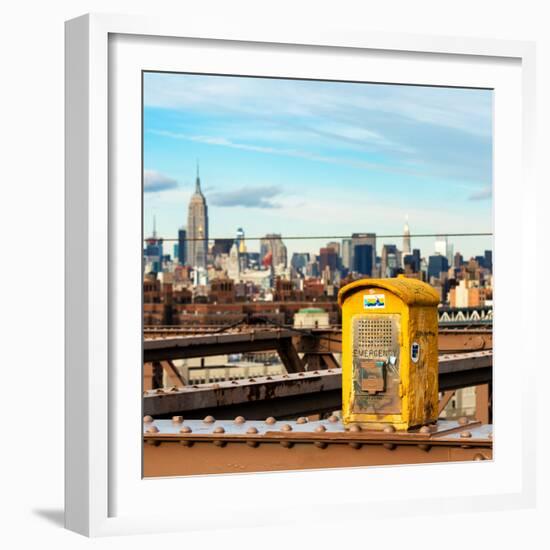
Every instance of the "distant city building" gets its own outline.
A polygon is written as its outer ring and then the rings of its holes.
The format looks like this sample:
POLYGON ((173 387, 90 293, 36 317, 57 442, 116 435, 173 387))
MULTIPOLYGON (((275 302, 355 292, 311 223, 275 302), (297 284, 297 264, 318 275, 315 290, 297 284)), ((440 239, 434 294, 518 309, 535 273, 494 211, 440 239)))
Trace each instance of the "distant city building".
POLYGON ((401 254, 396 245, 392 244, 387 244, 382 246, 381 265, 381 277, 392 277, 396 276, 397 272, 401 265, 401 254))
POLYGON ((453 263, 453 267, 456 268, 460 268, 462 265, 464 260, 462 254, 459 253, 461 252, 456 252, 454 256, 453 263))
POLYGON ((443 272, 447 273, 449 268, 449 263, 445 255, 437 254, 429 257, 428 266, 428 280, 429 282, 433 276, 436 279, 440 279, 441 275, 443 272))
POLYGON ((322 273, 327 267, 330 272, 334 273, 337 269, 338 265, 338 255, 334 248, 325 247, 320 249, 319 260, 319 266, 322 273))
POLYGON ((212 248, 212 256, 214 257, 219 256, 223 254, 229 254, 234 241, 233 239, 215 239, 212 248))
POLYGON ((316 259, 312 259, 307 263, 305 271, 306 276, 313 278, 316 278, 320 276, 319 264, 316 259))
POLYGON ((326 248, 334 250, 334 251, 339 258, 340 254, 340 243, 336 242, 330 242, 326 244, 326 248))
POLYGON ((187 250, 186 241, 186 231, 183 227, 178 230, 178 234, 177 255, 174 251, 174 258, 177 258, 180 265, 185 265, 186 261, 186 248, 187 250))
POLYGON ((450 306, 453 307, 483 307, 488 299, 490 299, 491 289, 480 287, 478 283, 473 281, 460 280, 458 285, 450 290, 449 296, 450 306))
POLYGON ((146 266, 148 265, 150 269, 145 269, 154 273, 158 273, 162 272, 163 250, 163 239, 157 237, 156 226, 156 219, 154 216, 153 223, 153 235, 146 240, 146 245, 144 251, 144 258, 146 266))
MULTIPOLYGON (((360 265, 364 268, 370 265, 370 269, 368 275, 371 277, 376 266, 376 233, 352 233, 351 245, 352 253, 351 257, 352 269, 357 272, 356 265, 360 265), (367 245, 371 247, 371 259, 365 265, 365 259, 356 260, 357 246, 367 245)), ((360 249, 362 250, 361 254, 363 254, 365 249, 360 249)), ((368 274, 359 271, 359 273, 368 274)))
POLYGON ((492 273, 493 262, 492 261, 492 250, 485 250, 484 254, 485 260, 485 267, 492 273))
POLYGON ((294 328, 328 328, 330 325, 328 312, 321 308, 311 307, 300 309, 294 316, 294 328))
POLYGON ((343 268, 352 269, 352 239, 342 239, 341 258, 343 268))
POLYGON ((447 236, 437 236, 436 239, 434 248, 436 254, 447 257, 448 249, 448 241, 447 236))
POLYGON ((403 232, 403 238, 402 251, 403 257, 407 255, 411 254, 411 244, 410 231, 408 223, 408 216, 405 221, 403 232))
POLYGON ((238 227, 236 237, 236 243, 240 254, 245 254, 247 251, 245 240, 245 234, 243 229, 238 227))
POLYGON ((354 259, 353 271, 361 275, 371 277, 373 273, 374 263, 376 257, 373 253, 373 248, 371 244, 359 244, 354 246, 353 261, 354 259))
POLYGON ((283 242, 280 234, 268 234, 260 240, 260 254, 263 263, 266 258, 270 256, 271 265, 275 267, 281 265, 286 268, 287 264, 287 249, 283 242))
POLYGON ((305 273, 305 269, 307 265, 310 260, 310 253, 293 253, 291 260, 291 267, 297 271, 303 274, 305 273))
POLYGON ((411 273, 419 273, 421 270, 421 254, 419 249, 413 249, 412 254, 408 254, 403 256, 403 264, 405 268, 409 266, 411 273))
POLYGON ((189 266, 206 268, 208 248, 208 214, 206 200, 201 190, 200 183, 199 169, 197 164, 197 171, 195 192, 192 196, 190 201, 188 210, 187 237, 187 255, 186 260, 189 266))
POLYGON ((257 252, 247 252, 248 267, 251 269, 258 269, 260 265, 260 254, 257 252))
POLYGON ((241 275, 241 267, 239 259, 238 243, 235 241, 232 246, 230 251, 228 260, 227 265, 227 273, 229 278, 237 282, 241 280, 240 273, 241 275))

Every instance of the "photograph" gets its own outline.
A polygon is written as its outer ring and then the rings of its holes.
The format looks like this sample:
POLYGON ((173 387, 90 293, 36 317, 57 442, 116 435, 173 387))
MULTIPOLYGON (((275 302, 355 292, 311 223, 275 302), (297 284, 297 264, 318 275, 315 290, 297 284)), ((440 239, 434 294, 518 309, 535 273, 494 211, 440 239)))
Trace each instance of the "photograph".
POLYGON ((369 82, 148 71, 142 71, 142 146, 143 474, 145 478, 493 460, 493 123, 494 93, 492 89, 369 82))

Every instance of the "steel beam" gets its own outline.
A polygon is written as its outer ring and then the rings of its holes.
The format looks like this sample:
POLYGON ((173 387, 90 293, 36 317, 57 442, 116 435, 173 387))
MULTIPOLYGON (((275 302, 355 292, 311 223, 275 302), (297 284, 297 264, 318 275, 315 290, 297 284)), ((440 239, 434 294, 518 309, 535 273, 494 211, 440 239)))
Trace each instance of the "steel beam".
POLYGON ((195 357, 203 357, 255 351, 277 350, 282 345, 281 340, 291 341, 292 333, 284 329, 278 330, 264 330, 241 333, 217 334, 211 334, 182 337, 157 339, 145 339, 143 343, 143 362, 150 362, 195 357))
POLYGON ((307 422, 304 418, 294 422, 282 422, 269 419, 262 422, 251 422, 241 418, 223 422, 212 419, 185 421, 177 416, 172 420, 145 422, 144 427, 144 476, 150 477, 311 469, 339 467, 428 463, 492 459, 492 427, 475 422, 442 421, 430 426, 426 434, 419 430, 402 433, 388 433, 362 430, 352 431, 343 426, 336 416, 323 421, 307 422))
MULTIPOLYGON (((251 418, 260 418, 272 410, 276 410, 278 415, 287 417, 292 415, 325 412, 341 408, 341 384, 342 370, 338 368, 275 376, 259 377, 242 381, 231 381, 193 386, 178 389, 147 391, 144 396, 144 408, 145 414, 164 417, 176 414, 193 415, 216 414, 221 418, 228 418, 237 414, 242 414, 251 418)), ((439 357, 439 391, 447 391, 490 382, 492 377, 492 351, 457 354, 450 354, 439 357)))

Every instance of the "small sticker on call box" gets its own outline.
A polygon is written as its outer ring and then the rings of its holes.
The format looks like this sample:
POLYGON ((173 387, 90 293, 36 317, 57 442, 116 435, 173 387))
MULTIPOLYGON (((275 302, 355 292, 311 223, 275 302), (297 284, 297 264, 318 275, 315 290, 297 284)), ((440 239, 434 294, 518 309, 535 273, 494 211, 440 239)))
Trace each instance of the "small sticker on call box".
POLYGON ((385 294, 370 294, 363 296, 363 301, 364 309, 376 309, 385 308, 385 294))

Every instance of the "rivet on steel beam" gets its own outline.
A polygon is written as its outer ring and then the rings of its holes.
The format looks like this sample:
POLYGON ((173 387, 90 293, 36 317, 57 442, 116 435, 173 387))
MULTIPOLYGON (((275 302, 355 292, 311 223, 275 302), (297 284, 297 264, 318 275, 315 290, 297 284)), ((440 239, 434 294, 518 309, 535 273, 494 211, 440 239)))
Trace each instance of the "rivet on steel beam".
POLYGON ((298 376, 303 377, 304 375, 304 373, 303 372, 300 372, 299 371, 298 376))
POLYGON ((239 383, 238 381, 234 380, 230 382, 232 383, 230 384, 238 385, 239 383))
POLYGON ((256 427, 252 426, 248 428, 246 433, 249 434, 256 434, 258 433, 258 429, 256 427))
POLYGON ((215 418, 213 416, 209 415, 203 419, 204 424, 205 423, 213 423, 215 422, 215 418))
POLYGON ((251 382, 255 382, 257 381, 253 378, 251 378, 247 381, 251 382))
POLYGON ((176 423, 183 423, 184 419, 183 416, 173 416, 172 419, 173 422, 176 423))
POLYGON ((318 372, 317 370, 312 373, 318 375, 319 374, 319 370, 318 372))
POLYGON ((328 419, 329 422, 335 423, 339 421, 339 418, 335 415, 330 415, 328 419))
POLYGON ((362 443, 358 442, 350 442, 349 445, 354 449, 360 449, 362 447, 362 443))
POLYGON ((349 429, 350 432, 358 432, 362 431, 362 429, 360 425, 354 424, 350 426, 349 429))
POLYGON ((259 446, 259 442, 254 440, 247 440, 246 443, 248 446, 254 448, 259 446))
POLYGON ((326 431, 326 427, 325 426, 321 424, 315 428, 315 432, 321 433, 326 431))
POLYGON ((486 458, 483 454, 479 453, 478 453, 474 456, 473 460, 475 461, 479 461, 486 460, 486 458))
POLYGON ((430 450, 431 446, 432 445, 426 444, 418 444, 418 448, 426 452, 430 450))
POLYGON ((268 417, 265 421, 266 424, 271 425, 275 423, 276 421, 277 420, 273 417, 268 417))
POLYGON ((192 433, 192 429, 188 426, 184 426, 180 429, 180 433, 192 433))
POLYGON ((146 430, 147 433, 158 433, 159 431, 158 427, 153 425, 146 430))
POLYGON ((213 431, 213 433, 220 434, 221 434, 225 433, 225 429, 221 426, 217 426, 213 431))
POLYGON ((469 423, 468 418, 463 416, 458 419, 458 424, 463 425, 465 425, 469 423))
POLYGON ((332 369, 327 369, 329 370, 326 372, 331 373, 334 371, 332 369))
POLYGON ((389 426, 385 426, 383 430, 384 433, 394 433, 395 431, 395 427, 392 425, 387 425, 389 426))
POLYGON ((176 386, 172 386, 169 391, 172 392, 178 392, 179 390, 176 386))
POLYGON ((292 431, 292 426, 288 425, 290 424, 286 424, 281 427, 281 431, 292 431))
POLYGON ((224 447, 225 446, 227 442, 223 440, 214 440, 213 442, 215 446, 222 447, 224 447))
POLYGON ((280 445, 285 448, 290 448, 293 446, 293 442, 291 441, 286 440, 282 440, 281 442, 280 440, 280 445))
POLYGON ((183 439, 179 442, 181 446, 188 447, 192 447, 194 443, 194 441, 191 441, 187 439, 183 439))
POLYGON ((163 394, 165 393, 164 389, 158 388, 160 389, 156 389, 155 392, 157 394, 163 394))
POLYGON ((419 433, 424 434, 430 434, 431 432, 429 426, 422 426, 419 431, 419 433))
POLYGON ((327 447, 328 443, 323 441, 317 441, 313 443, 315 446, 321 449, 325 449, 327 447))
POLYGON ((385 442, 387 443, 383 443, 383 447, 389 450, 392 450, 396 448, 396 444, 395 443, 391 443, 385 442))
POLYGON ((245 419, 243 416, 238 416, 234 419, 234 423, 238 424, 242 424, 245 423, 246 420, 245 419))
POLYGON ((304 424, 308 422, 308 419, 305 417, 299 417, 296 421, 297 424, 304 424))
POLYGON ((468 431, 464 431, 460 433, 460 437, 463 438, 471 438, 472 436, 471 432, 468 431))
POLYGON ((150 423, 154 421, 153 417, 149 415, 145 415, 147 416, 144 416, 143 421, 145 423, 150 423))
POLYGON ((270 376, 268 376, 267 375, 266 380, 272 380, 274 379, 270 376))
POLYGON ((282 378, 284 378, 288 379, 289 377, 289 375, 287 374, 283 375, 282 378))

